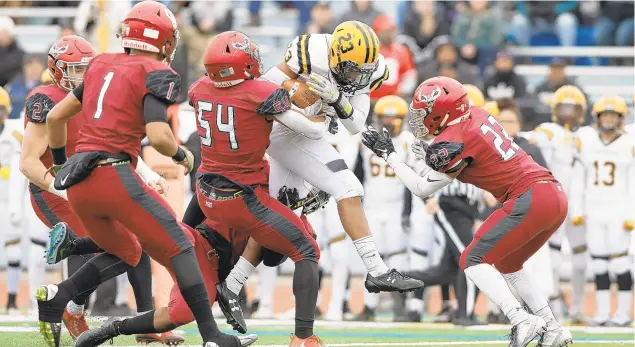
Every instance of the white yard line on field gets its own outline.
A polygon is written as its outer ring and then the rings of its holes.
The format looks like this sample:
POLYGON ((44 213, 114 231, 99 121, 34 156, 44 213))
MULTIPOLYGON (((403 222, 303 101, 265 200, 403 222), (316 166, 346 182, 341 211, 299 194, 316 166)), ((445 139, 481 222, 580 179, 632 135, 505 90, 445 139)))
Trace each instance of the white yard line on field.
MULTIPOLYGON (((418 342, 396 343, 368 343, 360 342, 356 343, 334 344, 327 344, 326 347, 390 347, 413 346, 440 347, 451 346, 474 346, 487 344, 504 345, 509 344, 509 341, 499 341, 476 341, 472 342, 468 341, 458 342, 418 342)), ((581 343, 605 346, 622 346, 635 344, 635 341, 585 341, 581 343)), ((255 344, 254 347, 288 347, 288 344, 280 345, 261 345, 255 344)), ((200 347, 200 345, 182 345, 179 347, 200 347)), ((116 346, 119 347, 139 347, 137 346, 116 346)))

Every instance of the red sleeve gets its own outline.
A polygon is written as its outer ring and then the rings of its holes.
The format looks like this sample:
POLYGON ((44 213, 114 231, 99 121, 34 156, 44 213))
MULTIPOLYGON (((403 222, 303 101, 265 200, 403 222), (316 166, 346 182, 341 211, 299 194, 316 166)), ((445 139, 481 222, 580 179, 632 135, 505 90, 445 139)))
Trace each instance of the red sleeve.
POLYGON ((435 138, 433 142, 426 148, 426 164, 431 168, 436 171, 444 173, 451 173, 456 169, 461 167, 460 161, 469 163, 471 160, 468 153, 467 147, 465 143, 465 139, 459 131, 447 131, 451 129, 447 129, 445 131, 435 138))

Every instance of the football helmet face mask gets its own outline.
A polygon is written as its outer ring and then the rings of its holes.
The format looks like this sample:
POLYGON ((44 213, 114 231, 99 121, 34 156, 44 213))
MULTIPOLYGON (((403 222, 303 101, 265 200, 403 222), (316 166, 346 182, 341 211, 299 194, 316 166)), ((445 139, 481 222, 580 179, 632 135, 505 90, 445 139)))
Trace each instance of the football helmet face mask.
POLYGON ((83 75, 86 70, 89 63, 95 54, 93 47, 87 40, 82 37, 74 35, 68 35, 60 38, 50 47, 47 60, 48 71, 55 84, 64 90, 69 91, 79 86, 83 81, 83 75))
POLYGON ((409 108, 408 119, 409 126, 415 137, 420 140, 426 139, 428 134, 435 136, 439 135, 448 125, 452 125, 468 116, 470 107, 466 89, 457 81, 448 77, 435 77, 425 81, 419 85, 415 92, 409 108))
POLYGON ((337 26, 332 36, 329 51, 329 65, 331 73, 337 82, 341 90, 347 93, 351 93, 364 88, 370 84, 371 75, 378 69, 379 49, 379 40, 373 30, 366 24, 356 21, 347 21, 337 26))
POLYGON ((566 85, 559 88, 554 94, 552 104, 552 118, 553 122, 561 125, 571 130, 575 130, 582 124, 587 106, 586 98, 579 88, 571 85, 566 85))
POLYGON ((174 58, 176 50, 180 37, 175 16, 166 6, 158 2, 146 0, 138 3, 133 6, 122 23, 122 30, 121 35, 122 41, 122 45, 127 51, 133 49, 151 52, 160 54, 164 61, 169 65, 174 58))
POLYGON ((239 83, 247 79, 252 79, 259 78, 262 73, 262 58, 261 58, 258 45, 243 33, 236 31, 228 31, 215 36, 209 43, 204 55, 204 65, 209 77, 217 87, 228 87, 239 83))
POLYGON ((627 111, 627 106, 625 100, 618 96, 602 96, 594 103, 592 110, 592 114, 595 120, 596 125, 599 130, 603 132, 613 132, 622 128, 624 116, 627 111))
POLYGON ((404 121, 408 113, 408 105, 406 101, 400 97, 392 95, 388 96, 385 96, 376 101, 373 111, 376 125, 378 129, 385 128, 394 137, 399 135, 402 131, 404 121))

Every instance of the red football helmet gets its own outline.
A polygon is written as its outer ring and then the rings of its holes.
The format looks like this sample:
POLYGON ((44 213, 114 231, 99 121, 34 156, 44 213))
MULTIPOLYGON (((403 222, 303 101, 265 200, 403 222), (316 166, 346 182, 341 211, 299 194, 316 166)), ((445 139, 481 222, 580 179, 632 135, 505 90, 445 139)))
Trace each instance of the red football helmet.
POLYGON ((122 30, 121 35, 123 47, 127 50, 132 49, 157 53, 160 53, 168 64, 172 62, 178 43, 180 37, 175 16, 167 7, 159 2, 151 1, 148 0, 140 2, 133 6, 122 23, 122 30))
POLYGON ((83 80, 83 75, 90 60, 94 57, 95 53, 93 47, 87 40, 82 37, 74 35, 60 37, 50 48, 48 54, 48 69, 52 79, 56 85, 65 90, 69 91, 80 85, 83 80))
POLYGON ((262 60, 259 51, 258 45, 243 33, 236 31, 228 31, 215 36, 209 43, 204 55, 204 65, 209 77, 217 87, 228 87, 239 83, 246 79, 252 79, 260 77, 262 73, 262 60))
POLYGON ((427 80, 420 84, 416 90, 409 110, 409 126, 416 138, 422 139, 429 134, 436 136, 449 125, 467 115, 469 115, 469 101, 467 97, 467 91, 462 84, 452 78, 444 77, 435 77, 427 80))

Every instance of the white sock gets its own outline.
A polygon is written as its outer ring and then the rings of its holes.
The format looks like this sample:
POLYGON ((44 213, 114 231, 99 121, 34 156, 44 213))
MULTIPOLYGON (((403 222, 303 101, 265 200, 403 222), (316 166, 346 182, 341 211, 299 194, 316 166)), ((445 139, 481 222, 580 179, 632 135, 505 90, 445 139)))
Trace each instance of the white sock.
POLYGON ((251 274, 255 271, 255 267, 243 257, 240 257, 238 261, 231 271, 227 278, 226 278, 225 282, 229 290, 238 295, 242 288, 244 284, 251 274))
POLYGON ((600 290, 596 292, 596 314, 594 319, 598 322, 605 322, 609 320, 610 310, 610 290, 600 290))
POLYGON ((574 268, 572 272, 571 282, 573 295, 572 299, 571 312, 572 315, 578 315, 582 313, 582 308, 584 296, 584 289, 586 284, 585 269, 576 269, 574 268))
POLYGON ((84 311, 84 306, 82 305, 78 305, 71 300, 67 305, 66 307, 68 312, 72 314, 82 314, 84 311))
POLYGON ((260 304, 259 310, 263 308, 268 308, 269 310, 273 310, 274 298, 274 293, 276 286, 276 281, 278 276, 278 271, 277 267, 269 267, 262 265, 258 268, 259 276, 259 282, 257 292, 260 304))
POLYGON ((343 303, 345 299, 346 292, 346 288, 348 276, 348 270, 346 266, 339 265, 334 267, 331 274, 331 297, 328 308, 328 312, 332 315, 336 315, 341 316, 342 312, 343 303))
POLYGON ((413 311, 419 313, 423 313, 424 305, 424 303, 422 299, 414 298, 408 298, 406 302, 406 307, 408 311, 413 311))
POLYGON ((379 301, 379 293, 369 293, 368 291, 364 291, 364 305, 369 308, 373 310, 377 308, 379 301))
POLYGON ((29 290, 31 301, 31 308, 37 308, 37 301, 35 298, 35 293, 38 287, 44 284, 45 276, 45 267, 46 265, 44 257, 41 256, 44 252, 44 248, 31 242, 29 253, 28 279, 29 281, 29 290))
POLYGON ((116 277, 116 282, 117 294, 115 300, 115 306, 128 306, 128 278, 126 272, 116 277))
POLYGON ((18 266, 9 266, 8 265, 6 274, 7 278, 7 281, 8 293, 15 294, 18 292, 20 283, 21 267, 18 262, 18 266))
POLYGON ((381 258, 377 249, 373 236, 368 236, 363 238, 353 241, 357 251, 365 266, 370 275, 374 277, 387 273, 389 269, 381 258))
POLYGON ((533 313, 541 317, 549 324, 552 322, 557 323, 551 309, 548 304, 547 299, 540 290, 536 290, 532 285, 533 283, 529 271, 523 268, 519 271, 508 274, 503 274, 503 276, 509 285, 515 289, 518 295, 525 303, 533 313))
MULTIPOLYGON (((632 306, 631 304, 633 296, 633 291, 618 291, 617 300, 618 298, 617 309, 615 313, 614 319, 620 319, 628 320, 630 317, 630 311, 632 306)), ((621 320, 617 323, 623 323, 621 320)))
POLYGON ((509 318, 512 325, 516 325, 521 322, 527 319, 528 313, 522 309, 521 305, 511 292, 505 280, 495 268, 488 264, 479 264, 466 268, 464 271, 466 275, 480 290, 486 294, 488 298, 498 306, 505 315, 509 318))

